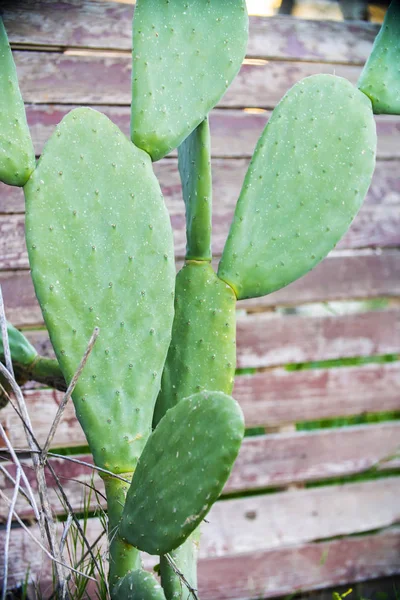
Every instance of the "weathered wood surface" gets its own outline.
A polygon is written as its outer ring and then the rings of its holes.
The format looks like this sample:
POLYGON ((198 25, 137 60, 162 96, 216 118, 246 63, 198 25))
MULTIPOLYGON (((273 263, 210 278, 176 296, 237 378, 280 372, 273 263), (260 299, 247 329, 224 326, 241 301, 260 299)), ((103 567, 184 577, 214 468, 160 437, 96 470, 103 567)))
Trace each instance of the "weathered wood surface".
MULTIPOLYGON (((253 438, 245 438, 231 475, 223 491, 224 495, 273 487, 281 487, 288 484, 342 477, 361 472, 374 468, 381 471, 400 466, 400 423, 389 422, 381 424, 349 427, 338 429, 257 436, 253 438)), ((96 471, 87 466, 69 461, 68 458, 50 458, 51 464, 61 483, 72 507, 77 512, 82 512, 82 496, 89 493, 84 485, 92 485, 104 494, 104 487, 101 479, 96 471)), ((52 475, 48 471, 49 501, 54 512, 58 514, 64 514, 65 506, 60 500, 60 495, 52 475)), ((34 518, 31 508, 23 496, 19 496, 16 506, 17 512, 21 518, 27 519, 34 518)), ((4 473, 0 473, 0 487, 11 500, 13 492, 13 484, 4 473)), ((36 478, 30 462, 23 460, 32 489, 37 490, 36 478)), ((71 458, 93 465, 91 454, 75 455, 71 458)), ((0 521, 5 522, 8 512, 5 502, 0 505, 0 521)), ((5 463, 4 466, 15 479, 15 466, 11 463, 5 463)), ((97 500, 93 494, 89 505, 92 511, 97 507, 97 500)))
MULTIPOLYGON (((316 589, 396 574, 398 570, 398 560, 400 548, 400 528, 393 527, 383 532, 354 537, 273 549, 245 554, 215 558, 202 557, 199 562, 199 595, 206 600, 252 600, 287 595, 306 590, 316 589)), ((24 580, 28 564, 32 565, 30 573, 39 578, 44 600, 48 598, 52 590, 52 578, 50 561, 42 557, 36 545, 28 536, 19 529, 14 531, 10 551, 10 563, 13 567, 11 583, 16 584, 24 580)), ((97 519, 93 519, 88 522, 87 536, 90 541, 94 541, 102 532, 101 525, 97 519)), ((150 570, 154 564, 154 558, 145 557, 145 565, 150 570)), ((3 545, 0 545, 0 561, 2 558, 3 545)))
MULTIPOLYGON (((373 180, 364 204, 349 230, 339 243, 337 248, 359 248, 379 246, 390 247, 400 246, 400 161, 379 161, 377 165, 373 180)), ((213 250, 215 255, 221 254, 227 235, 248 163, 248 159, 216 159, 214 163, 213 176, 214 191, 213 238, 213 250)), ((184 218, 184 209, 175 158, 155 165, 155 170, 160 182, 170 214, 174 231, 175 251, 178 257, 184 256, 186 244, 184 218)), ((24 218, 22 214, 0 214, 0 269, 9 269, 28 268, 28 263, 24 235, 24 218)), ((18 188, 6 188, 2 186, 0 196, 2 202, 19 210, 22 208, 22 191, 18 188)))
MULTIPOLYGON (((238 302, 238 310, 253 311, 270 308, 281 305, 290 306, 323 301, 348 300, 348 299, 359 300, 381 297, 395 297, 400 295, 400 253, 397 249, 380 251, 361 251, 349 252, 344 255, 340 253, 333 253, 308 274, 281 290, 264 297, 238 302)), ((8 318, 16 327, 43 325, 43 318, 34 291, 30 273, 26 269, 17 271, 0 271, 0 281, 8 318)), ((182 262, 178 260, 177 269, 181 268, 182 262)))
POLYGON ((398 572, 398 566, 400 547, 400 533, 397 527, 378 534, 303 545, 299 547, 284 548, 244 555, 201 560, 199 564, 199 591, 203 600, 255 600, 262 598, 285 596, 303 591, 327 587, 374 578, 382 575, 389 576, 398 572))
MULTIPOLYGON (((99 53, 82 54, 72 50, 64 54, 52 52, 32 52, 15 51, 14 55, 21 90, 25 103, 92 104, 131 105, 131 55, 99 53)), ((361 71, 361 67, 349 65, 305 62, 257 61, 250 59, 242 65, 239 73, 219 103, 218 107, 235 108, 252 107, 273 108, 291 86, 304 77, 319 73, 329 73, 344 77, 355 84, 361 71)))
MULTIPOLYGON (((284 369, 275 369, 250 375, 240 375, 236 377, 233 395, 239 402, 244 413, 247 427, 277 427, 292 423, 386 411, 400 411, 400 362, 379 364, 368 364, 361 367, 345 367, 288 372, 284 369)), ((62 397, 62 393, 51 390, 27 390, 25 394, 36 438, 42 445, 45 441, 62 397)), ((69 403, 57 430, 52 447, 57 448, 85 445, 86 441, 80 426, 75 417, 72 403, 69 403)), ((26 440, 19 418, 9 405, 0 412, 1 423, 6 430, 11 441, 16 448, 26 448, 26 440)))
MULTIPOLYGON (((237 368, 260 368, 315 361, 352 357, 400 353, 400 309, 394 308, 387 310, 381 310, 333 316, 286 315, 274 313, 239 314, 237 321, 237 368)), ((42 330, 28 330, 25 335, 43 356, 53 356, 53 352, 47 332, 42 330)))
MULTIPOLYGON (((236 158, 251 157, 258 139, 270 116, 271 112, 262 109, 230 110, 214 109, 210 114, 211 148, 212 157, 217 158, 232 157, 236 158)), ((56 126, 68 112, 77 107, 73 105, 27 105, 27 118, 37 156, 41 153, 46 142, 54 131, 56 126)), ((398 142, 400 134, 400 117, 387 115, 379 115, 375 117, 377 128, 378 142, 377 153, 378 159, 387 159, 400 158, 400 146, 398 142)), ((94 106, 90 106, 106 114, 128 137, 130 132, 130 107, 124 106, 94 106)), ((7 206, 2 206, 0 201, 0 205, 3 211, 7 213, 7 206)), ((174 151, 170 154, 174 156, 178 153, 174 151)))
MULTIPOLYGON (((203 525, 202 543, 200 547, 200 581, 206 594, 208 582, 213 581, 213 595, 205 596, 211 599, 224 598, 257 598, 260 583, 267 587, 266 595, 273 595, 271 590, 280 591, 285 580, 298 589, 303 586, 298 563, 294 572, 289 574, 294 556, 299 560, 305 548, 304 567, 308 563, 306 579, 307 585, 312 587, 312 581, 318 581, 320 586, 329 585, 330 579, 325 579, 326 570, 324 563, 329 565, 337 582, 353 581, 362 576, 368 577, 397 572, 400 536, 397 528, 386 530, 377 536, 365 536, 335 541, 344 544, 344 549, 354 544, 353 552, 329 556, 332 542, 310 544, 314 540, 322 540, 347 533, 365 532, 365 522, 361 522, 364 514, 373 515, 369 522, 377 528, 394 524, 400 517, 398 506, 399 480, 387 478, 384 487, 377 482, 366 482, 306 490, 293 490, 278 494, 279 502, 274 501, 271 495, 220 502, 214 506, 208 517, 210 522, 203 525), (235 565, 242 560, 247 568, 238 570, 238 577, 235 581, 235 565), (216 582, 217 572, 225 574, 221 582, 216 582), (251 582, 258 583, 257 588, 251 590, 251 582), (214 573, 213 577, 205 576, 209 570, 214 573), (280 587, 274 586, 277 577, 280 587), (385 540, 384 544, 379 543, 379 539, 385 540)), ((13 581, 21 581, 26 574, 27 564, 31 564, 31 575, 40 573, 42 581, 46 581, 46 564, 43 569, 41 556, 32 540, 19 529, 15 529, 11 538, 10 557, 13 581)), ((89 539, 96 539, 102 530, 98 520, 89 520, 87 531, 89 539)), ((4 548, 0 545, 0 559, 4 548)))
MULTIPOLYGON (((133 12, 133 6, 111 2, 101 2, 94 0, 87 0, 77 3, 72 0, 65 0, 55 3, 51 0, 30 0, 13 6, 13 2, 6 3, 4 18, 11 44, 26 44, 28 39, 31 45, 54 46, 64 49, 68 47, 125 50, 131 50, 131 23, 133 12)), ((318 22, 281 17, 265 18, 250 17, 250 26, 247 56, 254 57, 315 61, 344 62, 363 64, 369 55, 373 41, 378 31, 378 26, 373 24, 318 22)))

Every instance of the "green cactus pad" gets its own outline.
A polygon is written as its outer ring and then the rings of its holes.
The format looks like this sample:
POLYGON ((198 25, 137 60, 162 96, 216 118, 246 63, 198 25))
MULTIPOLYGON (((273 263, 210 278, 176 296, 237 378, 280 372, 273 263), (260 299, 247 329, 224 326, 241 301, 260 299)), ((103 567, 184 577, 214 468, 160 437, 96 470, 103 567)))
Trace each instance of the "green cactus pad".
POLYGON ((120 528, 120 534, 127 542, 151 554, 164 554, 178 547, 200 523, 218 497, 229 475, 240 446, 244 432, 243 415, 236 401, 221 392, 201 392, 183 400, 167 412, 150 437, 139 460, 127 497, 120 528))
POLYGON ((3 22, 0 16, 0 181, 10 185, 21 186, 25 184, 35 167, 35 154, 27 123, 24 105, 19 88, 16 70, 3 22))
POLYGON ((131 133, 133 142, 151 155, 153 160, 158 160, 178 146, 205 117, 211 109, 220 99, 239 70, 246 51, 248 23, 245 0, 232 0, 216 1, 192 0, 185 2, 178 0, 137 0, 133 25, 133 57, 131 133))
MULTIPOLYGON (((29 367, 38 356, 36 349, 31 344, 23 334, 10 323, 7 323, 8 341, 13 363, 16 363, 21 366, 29 367)), ((4 343, 0 332, 0 360, 4 360, 4 343)))
POLYGON ((400 0, 394 0, 389 7, 380 31, 376 38, 370 55, 358 81, 358 88, 371 99, 374 113, 379 114, 400 114, 400 0))
POLYGON ((239 299, 261 296, 279 289, 305 274, 327 255, 346 231, 360 207, 371 181, 375 163, 376 133, 370 100, 345 79, 329 75, 315 75, 302 80, 289 91, 275 109, 259 141, 247 172, 217 275, 232 286, 239 299))
POLYGON ((212 191, 210 137, 208 118, 205 118, 178 148, 178 163, 182 186, 183 195, 186 208, 186 227, 187 241, 186 260, 211 260, 211 237, 212 191))
POLYGON ((232 289, 218 278, 209 263, 201 262, 188 262, 181 270, 176 277, 175 302, 175 314, 172 333, 172 338, 163 372, 160 392, 157 400, 154 417, 155 426, 166 412, 180 400, 205 389, 211 389, 231 394, 233 387, 236 362, 236 299, 232 289))
POLYGON ((112 600, 165 600, 165 596, 162 588, 151 573, 141 568, 126 574, 124 578, 112 589, 112 600))
POLYGON ((34 285, 58 360, 67 381, 71 379, 81 359, 94 328, 99 327, 100 333, 73 395, 76 412, 87 437, 96 464, 116 473, 132 471, 151 428, 151 420, 171 333, 173 314, 174 263, 172 234, 168 215, 148 155, 134 146, 108 118, 94 110, 84 108, 74 110, 65 117, 46 146, 38 166, 25 187, 26 207, 26 237, 34 285))

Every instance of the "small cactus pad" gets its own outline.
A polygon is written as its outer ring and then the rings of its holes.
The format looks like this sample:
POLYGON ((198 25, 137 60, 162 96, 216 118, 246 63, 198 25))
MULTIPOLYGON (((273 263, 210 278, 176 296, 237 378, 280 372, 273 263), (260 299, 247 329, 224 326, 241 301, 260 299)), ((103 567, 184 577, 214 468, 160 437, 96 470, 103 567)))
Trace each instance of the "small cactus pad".
POLYGON ((138 569, 126 574, 124 578, 112 589, 112 600, 165 600, 165 596, 162 587, 151 573, 142 569, 138 569))
POLYGON ((369 187, 375 165, 376 133, 370 100, 344 79, 329 75, 315 75, 302 80, 287 93, 275 109, 258 143, 244 181, 233 221, 218 270, 218 276, 232 286, 239 299, 266 295, 292 282, 307 272, 323 259, 345 233, 358 210, 369 187))
POLYGON ((23 187, 35 167, 35 154, 27 123, 24 105, 19 88, 16 70, 3 22, 0 16, 0 180, 6 184, 23 187))
POLYGON ((239 70, 246 51, 248 22, 245 0, 150 0, 137 0, 133 24, 133 57, 131 133, 133 142, 151 155, 153 161, 158 160, 178 146, 205 117, 212 107, 216 105, 239 70))
MULTIPOLYGON (((36 350, 22 333, 8 322, 7 325, 8 341, 13 363, 16 363, 21 366, 29 367, 37 357, 38 355, 36 350)), ((1 335, 1 330, 0 332, 0 360, 4 361, 4 342, 1 335)))
POLYGON ((178 148, 178 163, 182 186, 183 195, 186 208, 186 225, 187 241, 186 260, 211 260, 211 229, 212 195, 211 161, 210 154, 210 138, 208 118, 205 118, 178 148))
POLYGON ((236 299, 232 289, 218 278, 209 263, 201 262, 188 262, 177 275, 175 294, 175 313, 171 341, 163 373, 160 392, 157 400, 154 417, 155 426, 166 412, 180 400, 205 389, 211 389, 231 394, 233 387, 236 362, 236 299))
POLYGON ((218 497, 229 475, 240 446, 244 432, 243 415, 236 401, 221 392, 201 392, 183 400, 167 412, 151 435, 140 458, 129 489, 120 526, 120 533, 127 542, 151 554, 164 554, 178 547, 200 523, 218 497))
POLYGON ((70 381, 83 355, 94 328, 99 327, 100 333, 73 395, 76 412, 87 437, 96 464, 116 473, 132 471, 151 428, 151 420, 171 333, 173 314, 173 294, 175 274, 172 233, 169 218, 148 155, 134 146, 106 116, 87 108, 79 108, 69 113, 63 120, 46 146, 38 166, 25 187, 26 207, 26 238, 35 289, 55 351, 66 380, 70 381))
POLYGON ((400 114, 400 0, 393 0, 387 11, 381 29, 376 38, 370 55, 358 81, 358 88, 369 97, 372 103, 374 114, 400 114))

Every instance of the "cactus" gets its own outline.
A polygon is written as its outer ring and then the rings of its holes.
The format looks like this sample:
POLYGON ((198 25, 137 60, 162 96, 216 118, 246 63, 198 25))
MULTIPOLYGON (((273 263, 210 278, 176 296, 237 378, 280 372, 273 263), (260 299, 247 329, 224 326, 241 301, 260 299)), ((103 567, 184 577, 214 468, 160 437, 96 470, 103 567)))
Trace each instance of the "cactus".
POLYGON ((376 39, 371 53, 365 65, 358 82, 358 88, 371 99, 374 113, 379 114, 400 114, 400 79, 399 75, 400 55, 400 0, 393 0, 388 9, 381 29, 376 39))
POLYGON ((153 161, 158 160, 178 146, 205 117, 222 96, 239 70, 246 51, 248 23, 245 0, 225 0, 221 3, 201 0, 181 1, 159 0, 137 0, 133 23, 133 63, 131 136, 134 143, 151 155, 153 161))
POLYGON ((363 201, 371 180, 375 163, 376 133, 370 100, 344 79, 329 75, 315 75, 302 80, 287 93, 275 109, 259 140, 244 181, 233 221, 218 269, 218 276, 233 288, 238 299, 266 295, 290 283, 311 269, 326 256, 346 231, 363 201))
POLYGON ((19 88, 16 70, 8 40, 1 17, 0 18, 0 181, 7 184, 21 187, 25 184, 35 167, 35 156, 33 146, 26 119, 24 105, 19 88))
POLYGON ((180 546, 203 519, 221 492, 237 456, 244 432, 243 414, 235 400, 220 392, 201 392, 182 400, 165 414, 148 440, 139 460, 127 497, 120 528, 121 536, 132 545, 151 554, 164 554, 180 546))
MULTIPOLYGON (((368 188, 374 169, 376 138, 370 98, 346 81, 331 75, 314 75, 295 85, 280 102, 261 136, 247 173, 217 274, 211 264, 211 178, 208 112, 218 101, 240 66, 246 44, 247 18, 243 0, 181 3, 174 0, 138 0, 134 19, 132 143, 103 115, 88 108, 74 110, 61 121, 25 186, 27 214, 27 245, 35 288, 62 373, 67 383, 71 380, 95 325, 101 330, 72 398, 96 464, 110 473, 104 475, 110 528, 110 585, 113 600, 183 600, 197 585, 196 562, 200 523, 220 493, 238 452, 244 429, 242 413, 231 395, 235 368, 235 300, 260 296, 281 288, 310 270, 333 248, 353 220, 368 188), (150 164, 177 146, 187 224, 186 263, 175 279, 172 239, 168 216, 150 164), (160 555, 161 586, 142 568, 139 549, 160 555)), ((27 369, 38 359, 36 353, 16 331, 10 330, 13 357, 27 369)))
MULTIPOLYGON (((56 360, 40 356, 24 335, 9 323, 7 323, 8 339, 16 381, 22 385, 31 379, 62 391, 66 391, 66 384, 58 363, 56 360)), ((0 362, 5 361, 3 340, 0 338, 0 362)), ((7 388, 7 384, 0 377, 0 381, 3 386, 7 388)))

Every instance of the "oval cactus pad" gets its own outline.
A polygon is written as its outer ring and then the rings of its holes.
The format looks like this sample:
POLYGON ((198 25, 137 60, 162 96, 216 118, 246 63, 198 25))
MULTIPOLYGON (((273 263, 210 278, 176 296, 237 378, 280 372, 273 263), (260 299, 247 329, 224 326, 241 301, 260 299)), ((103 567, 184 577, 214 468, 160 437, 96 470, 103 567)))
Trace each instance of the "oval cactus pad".
POLYGON ((400 115, 400 0, 393 0, 388 9, 380 31, 376 38, 370 55, 358 81, 358 88, 371 99, 374 113, 379 114, 393 114, 400 115))
POLYGON ((329 75, 315 75, 302 80, 287 93, 275 109, 258 143, 244 181, 229 234, 218 270, 218 276, 232 286, 239 299, 265 295, 283 287, 303 275, 323 259, 345 233, 360 207, 371 181, 375 163, 376 133, 370 100, 345 79, 329 75))
POLYGON ((230 472, 239 450, 244 433, 244 424, 242 412, 236 401, 221 392, 201 392, 181 401, 167 412, 150 437, 139 460, 127 497, 120 528, 120 535, 130 544, 151 554, 164 554, 180 546, 206 515, 221 492, 230 472))
POLYGON ((0 16, 0 181, 10 185, 21 186, 25 184, 35 167, 35 154, 27 123, 24 105, 19 88, 16 70, 3 22, 0 16))
POLYGON ((220 99, 239 70, 246 51, 248 22, 245 0, 137 0, 133 24, 133 58, 131 134, 133 142, 151 155, 153 161, 158 160, 178 146, 204 118, 220 99))
POLYGON ((171 334, 175 270, 170 222, 149 156, 134 146, 106 116, 87 108, 73 110, 65 117, 46 146, 37 168, 25 187, 26 207, 26 238, 35 289, 55 351, 66 380, 70 381, 81 359, 94 328, 99 327, 100 333, 73 395, 77 415, 88 439, 96 464, 117 473, 132 471, 151 428, 152 415, 171 334))

